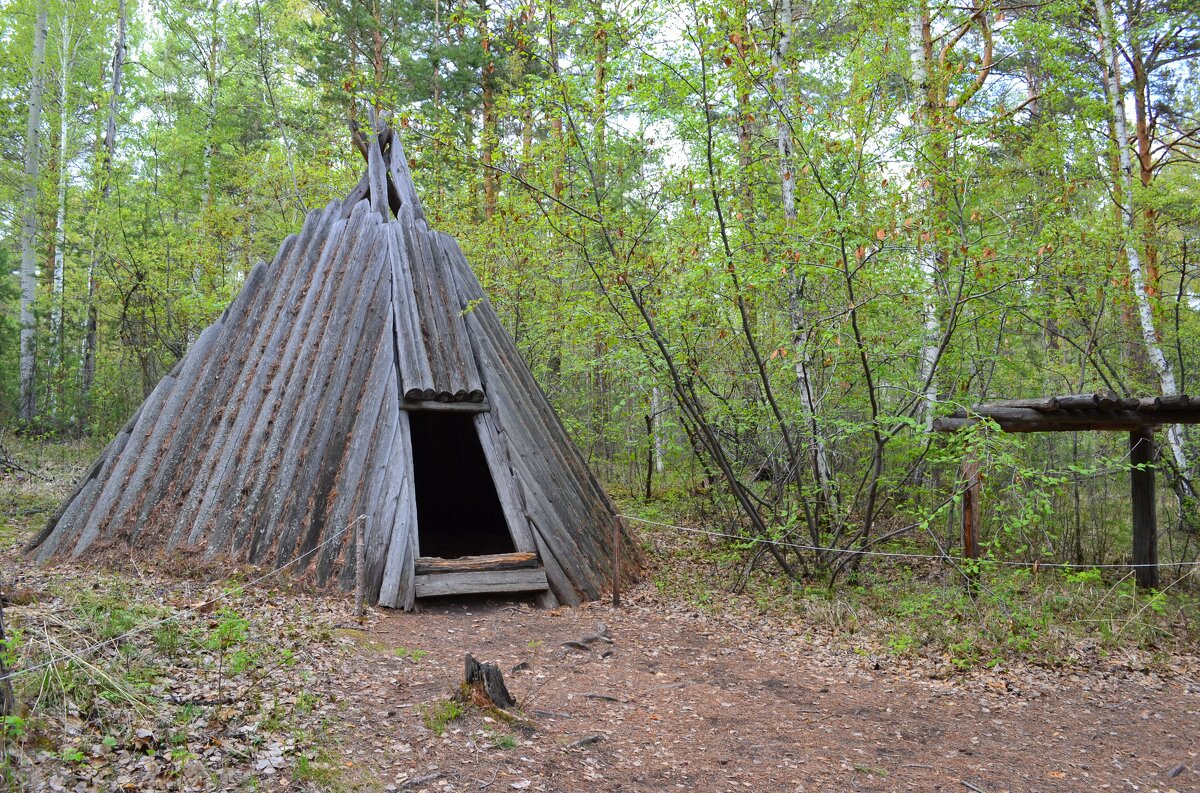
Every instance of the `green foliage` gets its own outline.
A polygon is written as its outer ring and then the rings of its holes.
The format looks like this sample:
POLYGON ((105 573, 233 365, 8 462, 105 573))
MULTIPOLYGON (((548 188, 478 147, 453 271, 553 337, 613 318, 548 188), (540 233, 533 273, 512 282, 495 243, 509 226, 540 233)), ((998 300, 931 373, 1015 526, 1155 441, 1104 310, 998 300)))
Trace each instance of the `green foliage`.
POLYGON ((394 649, 394 653, 396 657, 408 660, 415 664, 419 663, 422 659, 428 655, 427 651, 401 646, 394 649))

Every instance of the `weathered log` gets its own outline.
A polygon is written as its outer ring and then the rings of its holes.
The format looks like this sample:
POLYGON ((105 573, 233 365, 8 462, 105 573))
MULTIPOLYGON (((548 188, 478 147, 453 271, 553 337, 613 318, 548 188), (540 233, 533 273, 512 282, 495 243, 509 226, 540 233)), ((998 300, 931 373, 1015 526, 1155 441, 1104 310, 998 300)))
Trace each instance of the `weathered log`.
POLYGON ((387 177, 387 170, 383 153, 381 149, 378 130, 373 130, 368 141, 368 165, 367 176, 370 187, 370 196, 371 208, 386 220, 390 220, 391 214, 388 198, 387 177))
POLYGON ((427 575, 416 575, 414 579, 415 597, 421 598, 476 594, 538 592, 548 588, 547 577, 543 568, 470 572, 443 572, 427 575))
POLYGON ((475 402, 469 401, 453 401, 439 402, 431 397, 427 399, 423 397, 418 400, 406 399, 399 405, 401 410, 427 411, 476 414, 489 412, 492 406, 486 401, 475 402))
POLYGON ((1161 396, 1155 400, 1158 409, 1185 408, 1191 406, 1191 399, 1189 395, 1185 394, 1161 396))
POLYGON ((411 222, 411 213, 402 209, 399 222, 389 224, 388 251, 392 268, 392 279, 394 330, 402 392, 406 398, 418 400, 433 398, 433 378, 420 326, 419 312, 413 287, 413 275, 403 227, 405 221, 411 222))
POLYGON ((952 415, 935 419, 934 430, 947 432, 961 430, 979 423, 982 418, 992 419, 1005 432, 1102 431, 1132 431, 1143 428, 1154 428, 1170 424, 1200 424, 1200 410, 1182 409, 1163 409, 1152 411, 1134 411, 1122 410, 1041 414, 1036 411, 1011 408, 989 409, 983 405, 980 410, 973 415, 968 416, 958 412, 952 415))
POLYGON ((416 559, 415 574, 420 575, 459 572, 479 572, 536 569, 539 565, 536 552, 516 552, 514 553, 481 555, 447 559, 435 557, 420 557, 416 559))
MULTIPOLYGON (((310 273, 319 256, 325 233, 336 218, 331 206, 320 212, 311 213, 287 256, 282 252, 271 265, 271 279, 274 291, 265 307, 266 317, 255 329, 257 337, 229 411, 223 417, 212 465, 207 472, 208 486, 199 502, 193 522, 207 524, 211 518, 215 523, 214 532, 231 535, 244 507, 239 490, 224 485, 230 481, 240 481, 247 473, 246 465, 256 457, 257 445, 267 436, 263 421, 268 421, 275 401, 271 380, 280 365, 296 308, 312 280, 310 273)), ((239 534, 238 551, 248 545, 249 533, 239 534)))
POLYGON ((1098 405, 1100 400, 1097 394, 1093 393, 1089 394, 1076 394, 1057 397, 1057 404, 1059 408, 1068 409, 1094 408, 1098 405))
POLYGON ((1041 397, 1039 398, 1015 399, 1008 399, 996 400, 985 403, 989 406, 1000 407, 1027 408, 1043 412, 1054 411, 1060 408, 1058 398, 1054 397, 1041 397))
POLYGON ((389 151, 389 175, 402 203, 402 211, 406 208, 413 218, 424 220, 424 212, 415 189, 408 162, 404 149, 398 135, 393 132, 390 142, 389 151))
POLYGON ((379 604, 396 608, 411 608, 414 596, 411 584, 413 573, 411 560, 416 557, 418 540, 416 518, 415 485, 413 471, 413 459, 408 414, 398 410, 396 416, 398 429, 389 464, 399 474, 395 477, 399 488, 396 495, 397 505, 379 595, 379 604))
POLYGON ((469 652, 465 657, 464 682, 487 701, 497 708, 504 710, 508 710, 517 705, 516 699, 510 694, 505 685, 502 673, 498 666, 490 662, 479 662, 469 652))

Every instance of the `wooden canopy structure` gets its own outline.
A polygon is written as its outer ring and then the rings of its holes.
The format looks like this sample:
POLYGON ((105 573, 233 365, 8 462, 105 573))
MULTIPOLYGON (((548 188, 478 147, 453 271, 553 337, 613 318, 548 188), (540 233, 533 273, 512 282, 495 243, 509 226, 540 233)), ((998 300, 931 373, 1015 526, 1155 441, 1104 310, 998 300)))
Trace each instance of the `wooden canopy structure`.
MULTIPOLYGON (((1133 523, 1133 563, 1138 584, 1148 589, 1159 585, 1155 491, 1155 431, 1166 425, 1200 423, 1200 400, 1184 395, 1135 398, 1124 398, 1111 392, 1024 399, 999 400, 956 411, 934 420, 934 430, 957 431, 988 420, 1006 432, 1125 431, 1129 432, 1133 523)), ((963 501, 963 541, 965 554, 974 559, 977 553, 980 484, 978 462, 967 459, 962 467, 966 488, 963 501)))
POLYGON ((599 597, 611 585, 614 565, 631 579, 639 572, 639 553, 613 508, 488 302, 455 239, 428 228, 398 135, 381 126, 367 140, 367 171, 348 197, 309 214, 300 232, 285 239, 274 261, 252 269, 237 297, 147 398, 28 548, 39 560, 95 553, 114 546, 202 553, 204 557, 278 567, 285 565, 319 585, 355 585, 356 519, 363 515, 366 598, 388 607, 412 608, 417 597, 457 593, 533 591, 543 605, 572 604, 599 597))

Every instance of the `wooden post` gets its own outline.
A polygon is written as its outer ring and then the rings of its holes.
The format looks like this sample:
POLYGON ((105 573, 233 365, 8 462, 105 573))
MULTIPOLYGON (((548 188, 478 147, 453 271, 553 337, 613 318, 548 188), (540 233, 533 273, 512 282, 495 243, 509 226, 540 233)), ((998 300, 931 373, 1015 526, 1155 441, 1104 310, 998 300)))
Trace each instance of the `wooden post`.
POLYGON ((365 613, 364 605, 365 591, 365 568, 366 564, 365 543, 366 531, 370 518, 366 516, 362 516, 356 521, 357 525, 355 544, 356 545, 355 574, 356 588, 355 617, 362 617, 365 613))
POLYGON ((1155 477, 1154 468, 1155 449, 1153 431, 1146 427, 1130 432, 1131 489, 1133 534, 1132 558, 1135 565, 1135 575, 1138 586, 1142 588, 1158 588, 1159 582, 1157 543, 1155 477))
POLYGON ((14 715, 16 711, 16 702, 9 677, 9 671, 5 662, 5 658, 8 652, 3 615, 3 600, 2 593, 0 593, 0 717, 14 715))
POLYGON ((612 592, 612 604, 613 608, 620 608, 620 566, 621 524, 621 520, 619 516, 614 516, 613 523, 613 569, 612 592))
POLYGON ((970 559, 977 559, 979 555, 978 545, 980 522, 980 466, 978 461, 972 458, 964 458, 962 465, 962 480, 964 484, 964 490, 962 498, 962 539, 964 556, 970 559))

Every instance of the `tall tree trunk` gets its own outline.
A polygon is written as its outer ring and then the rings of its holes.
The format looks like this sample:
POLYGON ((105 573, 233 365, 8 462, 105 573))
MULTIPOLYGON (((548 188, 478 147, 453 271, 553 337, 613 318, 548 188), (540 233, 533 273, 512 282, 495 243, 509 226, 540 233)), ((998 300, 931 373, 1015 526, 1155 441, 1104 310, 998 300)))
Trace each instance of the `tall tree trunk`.
MULTIPOLYGON (((832 471, 826 446, 817 418, 817 407, 810 371, 812 367, 808 347, 808 321, 805 306, 805 279, 800 275, 795 257, 790 257, 786 264, 788 271, 788 299, 796 380, 804 411, 810 442, 813 471, 827 509, 832 510, 835 503, 832 471)), ((788 229, 797 220, 792 136, 787 117, 791 92, 788 79, 787 62, 794 24, 791 0, 782 0, 779 15, 780 35, 772 57, 778 108, 777 140, 783 209, 788 229)))
POLYGON ((39 0, 34 30, 28 120, 24 161, 23 216, 21 247, 20 348, 19 374, 20 390, 19 417, 25 420, 32 420, 36 413, 35 371, 36 361, 36 326, 33 308, 36 295, 37 275, 36 243, 38 210, 41 114, 43 107, 45 48, 47 32, 47 12, 45 0, 39 0))
MULTIPOLYGON (((1115 25, 1108 0, 1096 0, 1096 7, 1102 30, 1102 54, 1108 68, 1107 92, 1111 106, 1120 166, 1121 188, 1121 212, 1126 232, 1124 245, 1144 346, 1157 375, 1163 395, 1174 395, 1179 393, 1171 361, 1164 355, 1160 346, 1144 272, 1135 242, 1136 222, 1133 203, 1133 174, 1128 142, 1127 123, 1124 99, 1120 84, 1120 64, 1115 45, 1115 25)), ((1166 432, 1168 443, 1177 466, 1185 480, 1190 479, 1190 466, 1185 449, 1183 435, 1178 425, 1170 425, 1166 432)))
MULTIPOLYGON (((217 118, 220 83, 220 56, 222 45, 220 26, 220 0, 209 0, 209 37, 205 59, 206 107, 204 139, 205 143, 202 164, 205 223, 215 222, 210 213, 214 208, 213 162, 216 152, 215 129, 217 118)), ((192 274, 192 287, 198 295, 205 292, 203 259, 198 257, 193 265, 192 274)), ((194 340, 192 330, 188 329, 188 344, 194 340)), ((223 269, 225 258, 222 254, 221 259, 223 269)))
POLYGON ((927 297, 923 313, 923 332, 918 367, 918 378, 923 390, 918 414, 927 431, 932 431, 934 409, 937 399, 935 370, 938 354, 938 342, 941 331, 937 305, 938 283, 938 263, 935 216, 937 201, 935 164, 930 150, 931 114, 933 110, 929 77, 929 64, 932 59, 931 34, 929 12, 924 0, 918 0, 910 22, 910 53, 913 85, 916 93, 913 111, 913 122, 915 127, 914 162, 915 201, 917 213, 927 230, 917 241, 917 264, 926 281, 927 297))
POLYGON ((748 63, 749 45, 749 10, 745 2, 739 2, 739 12, 738 29, 732 37, 734 46, 739 58, 739 84, 737 88, 739 181, 741 196, 740 212, 745 222, 751 222, 754 196, 750 174, 752 166, 752 121, 753 115, 750 105, 750 77, 743 74, 742 70, 749 71, 753 67, 748 63))
MULTIPOLYGON (((115 152, 116 125, 122 87, 123 70, 126 56, 126 29, 127 25, 126 0, 118 0, 117 34, 114 43, 108 108, 100 167, 101 195, 101 205, 94 213, 98 219, 108 201, 111 191, 112 164, 115 152)), ((96 270, 101 249, 101 226, 97 224, 93 237, 93 250, 88 272, 87 321, 81 371, 81 395, 85 406, 84 417, 90 412, 90 394, 94 382, 98 319, 95 301, 96 270)))
POLYGON ((488 9, 487 0, 479 0, 479 6, 482 13, 479 25, 485 57, 480 73, 482 101, 481 159, 483 170, 484 213, 485 220, 491 220, 494 216, 497 208, 498 184, 494 168, 495 154, 498 143, 498 118, 495 96, 495 68, 489 32, 488 9))
MULTIPOLYGON (((1149 118, 1149 104, 1151 100, 1149 88, 1149 77, 1146 70, 1140 37, 1133 36, 1130 61, 1132 65, 1137 155, 1140 183, 1143 188, 1149 188, 1154 178, 1152 146, 1152 135, 1149 118)), ((1156 209, 1148 203, 1143 209, 1143 243, 1145 251, 1145 268, 1146 286, 1150 297, 1157 297, 1160 291, 1160 274, 1158 262, 1157 229, 1156 209)))
POLYGON ((74 58, 74 46, 70 14, 63 14, 60 21, 59 38, 59 92, 58 171, 55 227, 57 231, 52 269, 52 289, 51 328, 52 358, 50 369, 52 382, 49 392, 52 405, 57 406, 60 395, 57 390, 61 387, 61 370, 64 353, 63 305, 64 297, 66 233, 66 210, 69 178, 68 157, 69 127, 69 80, 74 58))
POLYGON ((211 0, 209 8, 210 35, 205 66, 206 96, 206 113, 204 139, 205 143, 202 166, 203 172, 203 196, 206 209, 211 209, 213 203, 212 162, 215 151, 214 129, 216 120, 220 77, 219 70, 219 57, 221 42, 219 26, 220 0, 211 0))
MULTIPOLYGON (((554 150, 552 172, 552 193, 554 198, 560 202, 563 198, 565 183, 563 169, 563 163, 565 156, 564 126, 561 109, 555 108, 551 123, 551 136, 554 143, 554 150)), ((549 45, 551 71, 557 77, 559 73, 557 38, 557 23, 554 14, 554 4, 550 2, 547 14, 547 34, 549 45)), ((556 204, 554 209, 556 213, 560 211, 560 207, 556 204)))
POLYGON ((594 136, 594 156, 595 184, 598 196, 603 199, 606 193, 607 159, 606 145, 607 99, 608 34, 602 0, 597 0, 594 7, 596 28, 594 34, 596 45, 594 68, 594 103, 593 114, 594 136))
POLYGON ((652 446, 654 469, 660 475, 665 471, 665 440, 662 417, 663 407, 661 394, 658 386, 653 386, 651 392, 651 414, 652 446))
POLYGON ((260 72, 267 101, 271 108, 276 128, 279 132, 285 155, 285 163, 289 173, 296 205, 302 214, 307 214, 307 209, 299 188, 295 168, 292 147, 272 83, 272 75, 274 68, 272 52, 266 40, 266 35, 260 0, 255 0, 255 18, 258 41, 258 57, 260 72))

